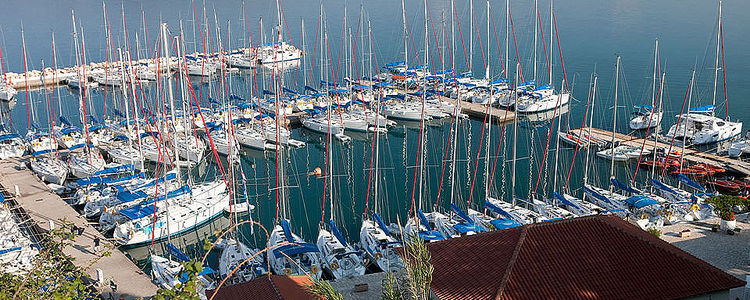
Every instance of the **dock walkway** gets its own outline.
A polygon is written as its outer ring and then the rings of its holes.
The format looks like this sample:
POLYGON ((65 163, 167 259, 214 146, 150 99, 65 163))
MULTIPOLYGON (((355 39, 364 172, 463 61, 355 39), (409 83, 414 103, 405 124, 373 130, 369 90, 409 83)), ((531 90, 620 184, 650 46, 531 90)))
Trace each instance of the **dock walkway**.
MULTIPOLYGON (((739 160, 700 151, 688 148, 685 148, 683 160, 694 163, 702 163, 724 168, 729 171, 747 176, 750 176, 750 163, 739 160)), ((644 145, 644 139, 642 138, 619 133, 615 133, 615 141, 621 145, 625 145, 637 147, 643 147, 647 150, 654 151, 654 143, 653 139, 649 139, 644 145)), ((595 139, 606 141, 612 140, 612 132, 607 130, 591 128, 591 136, 595 139)), ((667 151, 671 145, 659 141, 656 144, 656 148, 667 151)), ((590 131, 588 127, 578 129, 574 129, 570 132, 578 132, 580 129, 584 134, 590 131)), ((672 145, 672 151, 681 150, 680 146, 672 145)))
POLYGON ((74 258, 73 263, 84 270, 93 280, 97 280, 97 269, 102 270, 104 281, 100 286, 99 291, 105 299, 130 299, 150 297, 156 293, 157 288, 151 281, 150 277, 139 268, 122 252, 115 247, 111 247, 105 237, 93 227, 76 211, 60 197, 54 193, 27 168, 25 163, 28 158, 10 159, 0 161, 0 185, 11 194, 15 194, 17 186, 19 194, 8 200, 21 207, 14 208, 14 213, 21 213, 29 217, 33 223, 27 224, 39 232, 47 232, 50 228, 50 221, 60 228, 62 218, 85 230, 72 241, 73 246, 63 249, 64 253, 74 258), (101 240, 99 252, 110 247, 111 256, 100 257, 100 253, 95 253, 93 240, 97 237, 101 240), (110 287, 110 280, 117 284, 115 293, 110 287))

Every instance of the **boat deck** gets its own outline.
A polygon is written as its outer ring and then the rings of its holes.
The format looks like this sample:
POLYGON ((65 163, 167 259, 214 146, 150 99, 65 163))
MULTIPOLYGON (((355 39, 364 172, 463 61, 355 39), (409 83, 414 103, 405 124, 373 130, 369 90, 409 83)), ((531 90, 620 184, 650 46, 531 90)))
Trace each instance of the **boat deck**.
MULTIPOLYGON (((740 174, 744 176, 750 176, 750 163, 727 157, 699 151, 693 149, 685 148, 683 160, 694 163, 702 163, 724 168, 729 171, 740 174)), ((644 145, 644 139, 642 138, 619 133, 615 133, 615 141, 621 145, 625 145, 637 147, 643 147, 648 150, 654 151, 654 144, 653 139, 649 139, 644 145)), ((612 132, 607 130, 591 128, 591 136, 596 139, 607 141, 612 140, 612 132)), ((656 142, 656 149, 668 150, 670 146, 668 143, 656 142)), ((574 129, 570 132, 580 130, 584 133, 588 133, 589 127, 574 129)), ((680 146, 672 145, 672 151, 681 150, 680 146)))
POLYGON ((46 233, 50 228, 50 220, 59 229, 62 225, 61 220, 65 220, 84 230, 83 234, 71 241, 72 245, 64 249, 64 253, 74 258, 73 263, 84 270, 95 281, 97 277, 97 269, 103 272, 104 283, 99 285, 99 291, 104 299, 131 299, 149 297, 153 296, 158 289, 151 281, 150 276, 146 274, 139 268, 122 252, 110 244, 104 236, 92 226, 76 211, 35 176, 25 163, 29 158, 9 159, 0 161, 0 184, 6 191, 7 200, 13 206, 12 211, 22 220, 26 220, 28 226, 34 231, 40 234, 46 233), (94 240, 97 236, 101 240, 98 254, 94 250, 94 240), (111 256, 100 256, 104 249, 110 249, 111 256), (110 287, 110 280, 116 284, 116 293, 110 287), (15 195, 17 187, 19 195, 15 195))

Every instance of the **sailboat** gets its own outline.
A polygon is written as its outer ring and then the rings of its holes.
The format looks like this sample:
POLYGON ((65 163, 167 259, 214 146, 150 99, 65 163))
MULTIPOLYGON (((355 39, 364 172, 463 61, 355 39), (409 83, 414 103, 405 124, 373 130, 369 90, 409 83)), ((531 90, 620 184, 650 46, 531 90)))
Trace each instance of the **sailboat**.
POLYGON ((222 252, 219 258, 219 273, 222 278, 226 278, 231 274, 227 282, 227 286, 246 282, 264 274, 268 273, 262 254, 259 254, 259 249, 251 249, 243 243, 233 237, 231 238, 225 238, 222 249, 222 252), (244 263, 233 273, 232 273, 240 263, 244 263))
MULTIPOLYGON (((722 1, 720 0, 718 12, 718 24, 716 44, 716 58, 714 68, 714 76, 713 99, 712 104, 689 109, 688 113, 678 116, 678 122, 669 129, 667 136, 671 138, 684 139, 694 145, 699 145, 710 144, 734 138, 742 133, 742 122, 733 122, 719 118, 715 116, 717 86, 718 70, 724 67, 719 65, 720 46, 723 44, 722 39, 722 1)), ((725 96, 724 105, 729 105, 725 96)))
MULTIPOLYGON (((166 289, 173 289, 176 285, 181 284, 187 281, 188 276, 181 263, 190 261, 188 257, 171 243, 168 243, 167 248, 170 257, 166 257, 153 254, 150 255, 149 259, 151 263, 151 273, 153 281, 161 288, 166 289)), ((196 286, 195 287, 200 298, 206 299, 205 291, 216 288, 210 277, 216 272, 208 266, 203 266, 203 270, 197 276, 196 286)))

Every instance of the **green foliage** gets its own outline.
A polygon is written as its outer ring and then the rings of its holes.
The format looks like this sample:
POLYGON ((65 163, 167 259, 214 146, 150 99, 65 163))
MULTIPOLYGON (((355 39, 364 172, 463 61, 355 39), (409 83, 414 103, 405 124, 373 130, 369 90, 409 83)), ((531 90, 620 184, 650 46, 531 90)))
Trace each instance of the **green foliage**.
POLYGON ((383 292, 381 298, 383 300, 407 300, 399 284, 397 276, 391 271, 388 271, 384 280, 382 288, 383 292))
POLYGON ((313 294, 317 299, 324 300, 344 300, 343 296, 337 291, 333 287, 330 283, 324 280, 320 279, 313 278, 310 284, 305 286, 309 293, 313 294))
POLYGON ((750 200, 745 199, 737 196, 727 195, 720 195, 709 198, 705 202, 713 205, 717 214, 724 220, 734 220, 734 213, 746 210, 750 207, 750 200))
POLYGON ((431 292, 430 287, 432 279, 433 267, 430 262, 431 256, 426 245, 420 238, 415 235, 411 235, 405 240, 404 253, 404 262, 408 281, 407 285, 410 298, 416 300, 423 300, 430 299, 431 292))
POLYGON ((652 227, 653 228, 650 228, 646 231, 648 232, 656 236, 656 237, 660 237, 662 233, 662 231, 656 228, 652 227))
POLYGON ((157 300, 175 299, 188 300, 200 300, 198 288, 198 275, 203 271, 203 267, 200 261, 191 260, 191 261, 182 263, 184 273, 187 274, 188 280, 183 283, 179 283, 171 289, 159 289, 154 297, 157 300))
MULTIPOLYGON (((70 232, 71 223, 63 219, 58 229, 52 230, 42 244, 42 248, 36 257, 34 267, 26 273, 20 275, 4 274, 0 275, 0 299, 76 299, 97 296, 86 284, 86 275, 83 268, 79 268, 72 264, 73 258, 63 253, 63 249, 71 245, 71 240, 75 238, 76 234, 70 232)), ((99 261, 94 259, 91 265, 99 261)))

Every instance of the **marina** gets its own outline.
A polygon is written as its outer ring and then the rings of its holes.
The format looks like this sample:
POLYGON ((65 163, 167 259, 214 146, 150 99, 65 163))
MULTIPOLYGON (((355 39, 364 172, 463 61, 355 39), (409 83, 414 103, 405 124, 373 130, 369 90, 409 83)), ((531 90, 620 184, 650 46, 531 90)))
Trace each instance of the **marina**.
MULTIPOLYGON (((390 298, 419 299, 568 298, 578 295, 642 298, 722 297, 741 294, 747 269, 739 260, 750 209, 750 131, 745 136, 748 102, 733 99, 749 91, 742 73, 750 68, 740 56, 747 42, 736 35, 748 32, 740 13, 749 9, 744 3, 700 2, 683 17, 646 18, 646 26, 628 16, 647 16, 666 4, 614 8, 588 0, 559 4, 554 1, 398 0, 383 5, 272 0, 260 3, 136 2, 82 7, 80 3, 62 3, 48 21, 24 27, 36 12, 0 13, 0 77, 0 276, 0 298, 50 298, 62 292, 71 298, 102 299, 170 298, 229 299, 339 298, 352 299, 390 298), (706 240, 730 242, 731 257, 712 254, 706 240), (540 285, 532 270, 549 265, 551 278, 540 285), (622 275, 624 282, 596 276, 602 272, 622 275), (674 278, 662 271, 693 270, 674 278), (20 30, 4 27, 19 20, 20 30), (680 31, 662 24, 682 24, 680 31)), ((45 13, 50 0, 34 0, 45 13)))

